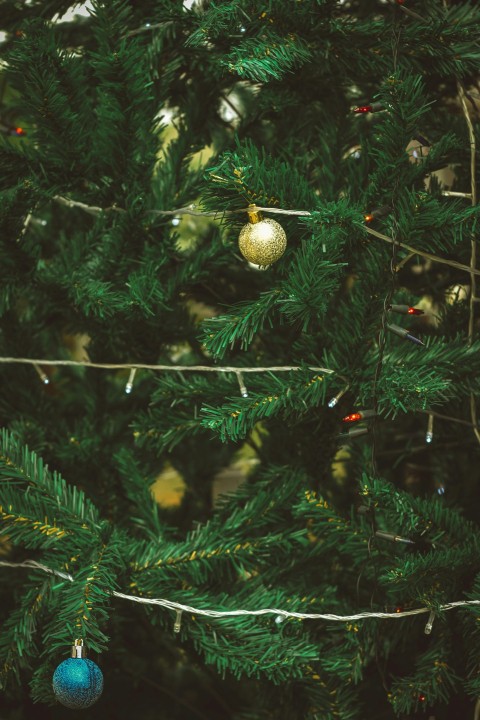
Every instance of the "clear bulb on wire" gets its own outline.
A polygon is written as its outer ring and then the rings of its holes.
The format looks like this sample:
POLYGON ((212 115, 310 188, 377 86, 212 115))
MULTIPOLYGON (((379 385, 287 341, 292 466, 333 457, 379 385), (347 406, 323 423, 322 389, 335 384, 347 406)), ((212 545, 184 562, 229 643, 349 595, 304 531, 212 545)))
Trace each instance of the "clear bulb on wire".
POLYGON ((428 419, 427 429, 426 433, 425 438, 426 443, 428 444, 432 443, 433 439, 433 428, 434 416, 431 414, 429 414, 428 419))
POLYGON ((333 397, 332 397, 328 403, 328 407, 330 408, 334 408, 338 403, 343 396, 348 390, 349 389, 349 385, 347 385, 333 397))
POLYGON ((136 373, 136 368, 132 368, 130 371, 129 377, 127 383, 125 387, 125 393, 127 394, 131 394, 133 388, 133 384, 136 373))

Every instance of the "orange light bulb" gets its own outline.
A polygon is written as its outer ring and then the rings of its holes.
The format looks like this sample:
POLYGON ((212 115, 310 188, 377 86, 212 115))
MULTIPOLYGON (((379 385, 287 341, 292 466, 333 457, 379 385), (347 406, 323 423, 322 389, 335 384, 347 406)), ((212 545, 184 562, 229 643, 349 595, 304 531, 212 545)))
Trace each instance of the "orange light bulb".
POLYGON ((342 418, 342 422, 350 423, 351 422, 356 422, 362 419, 362 414, 357 412, 358 413, 353 413, 346 416, 342 418))

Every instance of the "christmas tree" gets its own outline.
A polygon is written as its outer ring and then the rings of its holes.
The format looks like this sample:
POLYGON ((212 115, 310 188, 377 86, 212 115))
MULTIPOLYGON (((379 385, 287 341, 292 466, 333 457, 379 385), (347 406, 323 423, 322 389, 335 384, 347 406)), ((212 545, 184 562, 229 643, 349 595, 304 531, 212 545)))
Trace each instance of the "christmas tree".
POLYGON ((465 0, 94 0, 86 9, 62 0, 2 1, 0 27, 0 298, 1 435, 0 444, 0 664, 2 720, 67 717, 71 708, 87 707, 84 717, 153 720, 340 720, 478 717, 480 681, 479 441, 476 395, 480 392, 479 275, 476 254, 480 7, 465 0))

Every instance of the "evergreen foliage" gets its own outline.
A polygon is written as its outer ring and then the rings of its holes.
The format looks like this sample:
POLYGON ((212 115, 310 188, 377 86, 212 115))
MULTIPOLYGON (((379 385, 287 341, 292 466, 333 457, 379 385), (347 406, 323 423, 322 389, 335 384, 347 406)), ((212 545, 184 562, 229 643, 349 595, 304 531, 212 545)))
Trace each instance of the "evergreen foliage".
POLYGON ((131 394, 124 393, 130 370, 46 365, 27 365, 1 362, 0 410, 0 664, 2 720, 66 717, 54 703, 51 674, 81 636, 106 677, 103 698, 87 712, 92 719, 341 720, 472 717, 480 692, 480 605, 443 610, 452 601, 480 600, 479 445, 475 399, 480 393, 479 274, 473 255, 480 211, 476 199, 479 99, 479 6, 467 0, 361 0, 93 0, 89 14, 62 21, 70 0, 3 0, 0 15, 0 257, 0 358, 78 360, 80 345, 92 363, 176 365, 176 372, 137 370, 131 394), (264 271, 247 264, 236 248, 249 203, 270 209, 289 237, 285 256, 264 271), (436 614, 430 635, 424 631, 428 615, 336 622, 276 615, 209 617, 184 612, 178 636, 171 610, 124 600, 114 592, 220 611, 271 609, 347 616, 363 612, 398 612, 423 607, 436 614), (155 500, 156 481, 173 472, 185 485, 179 506, 166 507, 155 500), (368 434, 348 438, 344 415, 374 408, 368 434), (249 467, 237 489, 212 499, 225 468, 249 467), (425 344, 421 347, 388 331, 387 322, 405 328, 425 344), (422 307, 420 317, 390 313, 390 304, 422 307), (247 394, 240 392, 238 374, 223 367, 243 370, 247 394), (433 413, 433 442, 424 440, 433 413), (374 104, 374 113, 353 111, 374 104))

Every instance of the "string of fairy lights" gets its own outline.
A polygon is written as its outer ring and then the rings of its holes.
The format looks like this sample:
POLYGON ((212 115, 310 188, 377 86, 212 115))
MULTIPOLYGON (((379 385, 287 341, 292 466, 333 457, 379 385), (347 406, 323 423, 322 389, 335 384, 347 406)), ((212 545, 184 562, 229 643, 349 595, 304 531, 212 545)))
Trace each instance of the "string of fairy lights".
MULTIPOLYGON (((125 387, 125 393, 130 394, 133 389, 134 381, 138 370, 144 370, 162 373, 166 372, 179 373, 190 372, 232 374, 236 376, 241 396, 245 398, 250 397, 244 375, 259 374, 285 373, 307 371, 329 376, 336 376, 346 384, 328 401, 327 406, 331 409, 337 406, 340 401, 350 388, 350 384, 345 376, 330 368, 318 366, 298 366, 294 365, 274 366, 254 366, 238 367, 234 366, 178 365, 173 365, 138 363, 102 363, 85 360, 57 359, 9 357, 0 357, 0 364, 29 365, 35 369, 42 383, 49 386, 50 378, 42 367, 78 367, 105 370, 129 370, 129 375, 125 387)), ((428 422, 425 441, 430 444, 433 440, 433 423, 435 417, 455 423, 478 429, 476 425, 466 420, 432 410, 420 410, 416 411, 428 415, 428 422)), ((367 420, 374 416, 375 412, 371 408, 351 413, 342 418, 344 423, 349 424, 367 420)), ((369 428, 365 426, 351 428, 348 432, 341 432, 338 437, 343 440, 357 437, 369 433, 369 428)))
MULTIPOLYGON (((130 373, 125 389, 127 394, 132 391, 136 370, 143 369, 166 372, 183 372, 188 371, 226 373, 234 373, 238 380, 242 397, 248 397, 248 391, 242 373, 288 372, 303 369, 298 366, 246 367, 176 366, 172 365, 101 363, 83 361, 0 357, 0 363, 32 364, 44 384, 49 384, 49 379, 41 366, 81 366, 108 369, 129 369, 130 373)), ((413 247, 377 231, 366 224, 363 229, 371 236, 392 244, 394 248, 401 248, 408 251, 410 257, 415 255, 470 273, 472 285, 470 303, 469 330, 469 345, 472 341, 475 298, 475 280, 480 271, 476 269, 475 240, 472 238, 472 258, 469 266, 413 247)), ((167 210, 152 210, 147 212, 159 216, 172 216, 175 225, 182 215, 217 217, 240 213, 265 211, 269 213, 303 217, 312 216, 312 211, 266 207, 251 205, 247 208, 222 211, 201 211, 194 203, 185 207, 167 210)), ((451 191, 443 191, 443 195, 471 199, 472 205, 476 205, 475 166, 475 137, 471 120, 465 100, 465 90, 459 82, 458 88, 463 110, 468 127, 471 151, 471 193, 466 193, 451 191)), ((105 208, 89 205, 80 201, 56 195, 54 201, 67 207, 80 209, 92 215, 97 215, 110 212, 124 213, 126 210, 117 206, 105 208)), ((433 418, 436 416, 472 426, 477 437, 480 441, 480 432, 477 426, 475 400, 471 395, 471 423, 452 417, 428 411, 428 424, 425 442, 431 442, 433 438, 433 418)), ((373 411, 367 410, 346 416, 347 421, 365 419, 371 415, 373 411)), ((348 389, 348 384, 329 401, 328 406, 333 408, 348 389)), ((308 367, 309 370, 326 374, 334 374, 332 369, 320 367, 308 367)), ((419 20, 424 18, 398 3, 402 11, 419 20)), ((129 34, 156 29, 157 25, 148 23, 143 27, 129 34)), ((376 109, 370 106, 357 108, 356 112, 370 111, 376 109)), ((15 135, 25 135, 24 129, 14 128, 15 135)), ((364 218, 368 224, 374 217, 370 214, 364 218)), ((28 214, 24 227, 32 220, 32 215, 28 214)), ((402 332, 396 332, 403 337, 416 340, 402 332)), ((357 434, 365 432, 363 427, 357 434)), ((395 332, 396 326, 389 326, 395 332)))
MULTIPOLYGON (((39 359, 6 357, 0 357, 0 364, 29 364, 33 366, 44 384, 49 384, 50 380, 42 366, 81 366, 106 369, 128 369, 130 372, 125 389, 126 394, 131 393, 137 370, 142 369, 165 372, 183 372, 187 371, 223 373, 234 373, 238 380, 241 397, 248 398, 248 391, 242 374, 249 373, 266 373, 296 371, 303 368, 299 366, 239 367, 221 367, 197 365, 193 366, 132 363, 98 363, 86 361, 39 359)), ((154 214, 172 216, 172 223, 183 215, 218 217, 247 212, 250 218, 260 219, 260 212, 265 211, 270 213, 304 217, 312 215, 311 211, 264 207, 251 205, 247 208, 221 212, 200 210, 192 204, 186 207, 169 210, 153 210, 154 214)), ((472 279, 480 272, 471 264, 467 266, 452 260, 419 250, 373 229, 368 225, 377 215, 381 218, 382 208, 364 216, 366 233, 392 244, 393 249, 401 247, 409 252, 405 261, 417 254, 435 262, 442 263, 469 273, 472 279)), ((92 215, 111 212, 127 212, 122 208, 114 206, 107 208, 88 205, 82 202, 57 195, 53 199, 57 202, 70 208, 77 208, 92 215)), ((306 369, 325 374, 335 374, 347 384, 327 403, 330 408, 334 407, 350 387, 346 378, 330 368, 318 367, 309 367, 306 369)), ((384 326, 391 332, 422 346, 423 342, 414 336, 407 330, 393 323, 389 323, 384 326)), ((340 433, 340 438, 353 438, 369 433, 369 426, 352 427, 347 433, 340 433)), ((422 310, 400 305, 391 305, 389 309, 402 314, 412 315, 423 314, 422 310)), ((359 413, 353 413, 345 417, 344 421, 348 423, 366 419, 373 413, 368 409, 359 413)), ((427 430, 425 438, 426 442, 431 443, 433 439, 433 419, 436 413, 429 413, 427 430)), ((480 432, 477 426, 474 400, 471 399, 471 424, 478 439, 480 432)), ((472 185, 472 193, 445 193, 476 199, 476 191, 472 185)), ((24 231, 33 218, 30 213, 25 222, 24 231)), ((470 313, 473 318, 474 303, 470 302, 470 313)), ((472 337, 470 321, 469 328, 469 343, 472 337)), ((442 416, 456 422, 458 418, 442 416)))
MULTIPOLYGON (((388 620, 428 614, 428 619, 424 631, 427 635, 431 633, 436 614, 459 608, 474 608, 480 606, 480 600, 461 600, 442 604, 434 610, 426 606, 405 610, 400 608, 393 612, 362 612, 345 615, 326 613, 305 613, 266 607, 251 609, 218 610, 211 608, 200 608, 162 598, 141 597, 110 590, 110 596, 131 602, 156 606, 175 612, 174 633, 180 633, 183 614, 215 619, 251 616, 259 617, 273 615, 277 624, 289 619, 334 622, 351 622, 372 619, 388 620)), ((292 365, 263 367, 220 367, 200 365, 191 366, 131 363, 98 363, 85 361, 0 357, 0 364, 24 364, 33 366, 43 383, 49 384, 50 379, 41 366, 79 366, 110 370, 130 370, 124 393, 132 393, 135 376, 138 370, 149 370, 157 372, 180 372, 231 373, 237 377, 241 397, 249 397, 243 374, 256 373, 292 372, 306 370, 327 375, 335 375, 346 384, 328 403, 328 407, 334 408, 350 387, 346 378, 331 368, 292 365)), ((476 266, 476 240, 472 236, 470 264, 466 265, 416 248, 398 240, 395 231, 392 238, 370 227, 366 215, 364 231, 372 237, 392 245, 392 278, 399 268, 412 257, 419 256, 430 261, 446 265, 469 274, 471 283, 469 310, 468 345, 473 343, 476 295, 476 278, 480 273, 476 266), (407 258, 396 264, 396 253, 399 248, 408 252, 407 258)), ((168 210, 151 210, 147 213, 159 216, 172 216, 172 225, 177 225, 183 215, 218 217, 247 212, 252 213, 264 212, 302 217, 313 216, 315 212, 253 206, 246 208, 217 212, 202 211, 193 204, 186 207, 168 210)), ((458 82, 458 92, 468 129, 471 153, 471 193, 444 191, 443 195, 468 199, 476 206, 477 200, 475 177, 476 147, 473 126, 465 99, 465 89, 458 82)), ((470 422, 427 410, 428 420, 425 442, 432 443, 434 416, 471 426, 480 443, 480 429, 477 425, 477 413, 473 391, 470 395, 470 422)), ((0 560, 0 566, 38 570, 73 583, 76 579, 69 573, 55 569, 33 560, 17 563, 0 560)), ((59 204, 95 215, 112 212, 125 213, 125 209, 114 206, 105 209, 58 195, 52 199, 59 204)), ((417 344, 424 344, 399 326, 386 323, 387 314, 392 308, 385 303, 381 330, 386 329, 417 344)), ((343 417, 343 422, 354 422, 375 416, 377 411, 368 409, 343 417)), ((2 133, 18 136, 26 134, 23 129, 0 126, 2 133)), ((394 0, 401 10, 417 20, 424 21, 421 16, 405 7, 399 0, 394 0)), ((384 538, 396 542, 411 543, 409 539, 383 532, 384 538)), ((155 29, 159 25, 147 23, 144 28, 132 31, 128 35, 155 29)), ((29 212, 24 224, 23 233, 35 218, 29 212)), ((352 437, 369 431, 367 427, 349 432, 352 437)), ((409 308, 398 312, 411 314, 409 308)))
MULTIPOLYGON (((146 212, 157 216, 171 216, 176 219, 184 215, 215 218, 226 217, 240 213, 263 212, 288 216, 309 217, 316 213, 306 210, 301 210, 259 206, 252 204, 247 207, 233 210, 211 211, 204 211, 197 208, 196 203, 176 209, 168 209, 164 210, 156 209, 146 212)), ((411 254, 419 256, 431 261, 446 265, 465 272, 471 274, 472 270, 469 266, 448 258, 424 251, 402 242, 396 242, 397 247, 407 250, 411 254)), ((75 200, 57 195, 53 199, 58 203, 71 208, 76 208, 95 216, 110 212, 125 213, 126 209, 115 206, 105 208, 94 206, 75 200)), ((392 238, 370 227, 366 224, 363 229, 371 236, 390 244, 394 242, 392 238)), ((459 193, 455 196, 470 197, 468 193, 459 193)), ((373 215, 368 214, 364 216, 367 223, 373 215)), ((480 275, 480 270, 475 270, 474 275, 480 275)), ((448 197, 454 194, 448 192, 448 197)))
MULTIPOLYGON (((138 364, 95 363, 67 360, 55 360, 0 357, 0 363, 24 363, 33 365, 40 378, 45 384, 49 384, 49 378, 41 365, 80 365, 110 369, 129 369, 130 373, 125 389, 127 395, 132 391, 134 379, 138 369, 181 372, 191 370, 202 372, 232 372, 236 374, 242 397, 249 397, 242 373, 282 372, 301 369, 297 366, 236 368, 231 367, 146 365, 138 364)), ((183 215, 200 216, 218 218, 246 212, 250 218, 254 216, 261 217, 260 212, 302 217, 313 216, 311 211, 281 208, 263 207, 252 204, 247 208, 220 211, 202 211, 193 203, 185 207, 166 210, 150 210, 149 214, 172 217, 172 224, 177 225, 183 215)), ((365 223, 364 229, 368 234, 391 244, 394 252, 398 247, 408 251, 408 255, 397 266, 397 270, 407 261, 416 255, 469 273, 472 280, 472 298, 474 294, 474 282, 476 275, 480 273, 471 262, 469 266, 419 249, 401 242, 374 229, 368 225, 376 216, 381 217, 382 207, 364 216, 365 223)), ((125 213, 126 210, 115 205, 107 208, 89 205, 80 201, 56 194, 53 201, 70 208, 76 208, 95 216, 110 212, 125 213)), ((393 323, 384 324, 386 329, 401 337, 423 346, 423 342, 414 336, 407 330, 393 323)), ((472 180, 471 194, 453 191, 442 191, 445 196, 464 197, 476 202, 476 189, 472 180)), ((477 426, 475 401, 471 396, 471 424, 477 437, 480 441, 480 432, 477 426)), ((433 441, 433 420, 436 413, 429 413, 427 430, 425 438, 428 444, 433 441)), ((402 314, 421 314, 424 312, 407 306, 394 306, 390 308, 402 314)), ((346 416, 347 423, 365 419, 372 412, 368 410, 346 416)), ((369 428, 365 426, 349 429, 348 437, 356 437, 369 432, 369 428)), ((348 389, 348 384, 327 403, 330 408, 334 407, 348 389)), ((336 371, 326 368, 308 368, 326 374, 331 374, 336 371)), ((473 317, 475 299, 470 300, 470 318, 473 317)), ((472 337, 472 319, 469 324, 469 343, 472 337)), ((24 230, 33 217, 29 214, 25 222, 24 230)), ((371 110, 370 106, 356 109, 362 112, 371 110)), ((456 422, 458 418, 442 416, 456 422)), ((420 137, 421 144, 429 142, 420 137)), ((344 432, 340 437, 346 437, 344 432)))
MULTIPOLYGON (((290 618, 301 620, 321 620, 331 622, 349 622, 375 618, 385 620, 399 619, 428 613, 429 617, 424 631, 427 635, 431 633, 436 614, 458 608, 464 608, 480 606, 480 600, 463 600, 446 603, 441 605, 435 610, 427 606, 405 610, 399 608, 394 612, 364 612, 342 615, 327 613, 305 613, 276 608, 270 608, 219 610, 196 607, 162 598, 150 598, 127 594, 117 591, 110 591, 110 595, 125 600, 141 604, 158 606, 176 612, 176 616, 174 628, 175 632, 179 632, 182 614, 212 618, 223 618, 247 616, 256 616, 275 615, 277 623, 290 618)), ((55 569, 33 560, 27 560, 17 563, 1 560, 0 566, 6 567, 39 570, 71 582, 75 582, 74 577, 69 573, 55 569)), ((401 538, 396 541, 405 540, 401 538)))
MULTIPOLYGON (((115 363, 93 363, 89 361, 58 360, 0 357, 0 363, 20 363, 33 365, 41 380, 47 385, 50 381, 42 366, 55 365, 87 366, 108 369, 129 369, 130 373, 125 389, 126 394, 131 393, 137 369, 145 369, 167 372, 172 371, 177 372, 192 371, 205 372, 234 373, 238 380, 242 397, 248 397, 248 393, 242 373, 283 372, 302 369, 298 366, 249 367, 245 368, 229 367, 161 365, 131 363, 127 364, 115 363)), ((204 216, 216 218, 228 216, 239 213, 247 213, 251 221, 258 222, 261 218, 261 211, 289 216, 307 217, 315 214, 307 210, 263 207, 252 204, 246 208, 221 211, 204 211, 197 208, 194 203, 184 207, 167 210, 152 210, 151 213, 172 217, 172 223, 177 224, 182 215, 204 216)), ((445 264, 468 273, 472 279, 480 273, 471 262, 469 266, 447 258, 423 251, 401 242, 395 237, 390 237, 368 226, 377 216, 382 217, 383 207, 364 216, 365 224, 363 228, 367 233, 392 245, 393 251, 402 248, 410 253, 396 267, 392 267, 392 273, 412 257, 418 255, 434 262, 445 264)), ((62 205, 72 208, 76 208, 95 216, 108 212, 126 213, 125 209, 115 206, 104 208, 87 204, 80 201, 57 195, 52 199, 62 205)), ((387 330, 418 345, 424 345, 422 341, 411 334, 408 330, 393 323, 384 323, 387 330)), ((385 309, 384 316, 389 309, 402 314, 412 315, 423 314, 422 310, 401 305, 391 305, 385 309)), ((349 388, 347 379, 339 373, 335 373, 347 384, 327 403, 330 408, 334 407, 349 388)), ((369 432, 369 426, 353 427, 346 433, 342 433, 340 437, 357 437, 369 432)), ((428 444, 433 441, 433 419, 436 413, 429 413, 428 425, 425 439, 428 444)), ((371 411, 367 410, 362 413, 353 413, 343 418, 347 423, 365 419, 371 411)), ((447 196, 459 196, 475 200, 477 195, 473 186, 471 193, 444 191, 447 196)), ((476 415, 472 409, 471 424, 476 436, 480 440, 480 431, 477 426, 476 415)), ((327 368, 310 367, 307 369, 326 374, 333 374, 337 371, 327 368)), ((470 302, 471 317, 473 317, 474 302, 470 302)), ((458 418, 442 416, 455 422, 458 418)), ((472 336, 469 323, 469 343, 472 336)), ((29 214, 26 224, 33 218, 29 214)), ((475 409, 474 399, 470 405, 475 409)), ((269 221, 280 228, 279 224, 269 221)))

